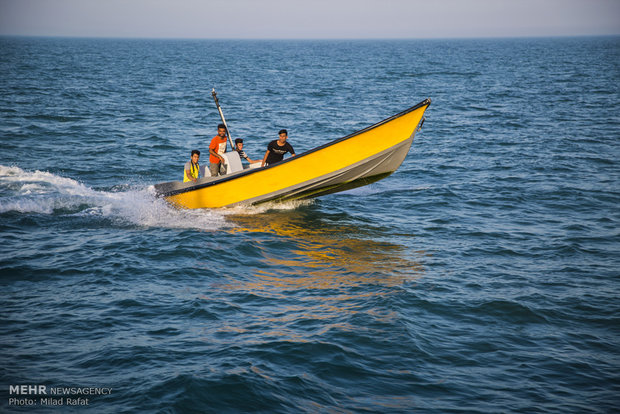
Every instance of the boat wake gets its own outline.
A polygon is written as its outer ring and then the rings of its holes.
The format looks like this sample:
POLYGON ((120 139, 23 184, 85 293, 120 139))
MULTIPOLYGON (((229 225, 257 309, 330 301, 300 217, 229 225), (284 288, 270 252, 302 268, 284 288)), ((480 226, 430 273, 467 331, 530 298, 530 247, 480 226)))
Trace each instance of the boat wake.
POLYGON ((87 186, 75 180, 43 171, 26 171, 16 166, 0 166, 0 215, 11 212, 72 217, 76 216, 99 217, 111 220, 120 225, 134 225, 148 227, 179 228, 188 228, 206 230, 219 230, 225 227, 230 227, 225 218, 226 212, 205 209, 195 210, 176 209, 165 201, 156 197, 153 185, 140 188, 123 187, 119 190, 100 191, 87 186))
POLYGON ((314 200, 291 201, 280 203, 266 203, 256 206, 240 206, 218 209, 177 209, 161 198, 156 197, 153 186, 134 187, 120 186, 108 191, 96 190, 75 180, 43 171, 26 171, 16 166, 0 166, 0 214, 13 212, 27 214, 36 214, 62 216, 88 216, 110 219, 121 225, 133 225, 149 227, 200 229, 208 231, 234 227, 234 223, 225 218, 230 215, 253 215, 275 210, 292 210, 314 203, 314 200))

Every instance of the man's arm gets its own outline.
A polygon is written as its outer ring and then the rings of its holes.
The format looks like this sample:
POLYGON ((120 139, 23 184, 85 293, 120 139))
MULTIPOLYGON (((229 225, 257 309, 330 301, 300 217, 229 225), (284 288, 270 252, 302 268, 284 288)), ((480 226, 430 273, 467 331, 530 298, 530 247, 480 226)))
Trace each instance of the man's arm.
POLYGON ((220 159, 220 162, 224 163, 224 158, 219 154, 213 150, 214 149, 209 148, 209 153, 216 157, 220 159))
POLYGON ((243 150, 237 150, 237 151, 242 159, 244 159, 251 164, 256 163, 254 162, 258 162, 261 160, 253 160, 248 157, 247 153, 243 150))
POLYGON ((261 164, 261 167, 264 167, 268 156, 270 151, 268 150, 270 149, 268 149, 265 154, 261 164))

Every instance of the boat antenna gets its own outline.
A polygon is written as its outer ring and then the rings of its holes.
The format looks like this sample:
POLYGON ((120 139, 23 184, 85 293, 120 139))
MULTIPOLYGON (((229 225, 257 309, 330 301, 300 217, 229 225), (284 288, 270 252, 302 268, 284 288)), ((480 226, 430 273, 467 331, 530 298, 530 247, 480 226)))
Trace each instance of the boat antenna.
POLYGON ((235 151, 235 146, 233 141, 228 127, 223 113, 219 103, 215 89, 213 87, 212 91, 212 95, 213 97, 218 110, 223 124, 224 124, 229 141, 231 145, 231 151, 235 151))

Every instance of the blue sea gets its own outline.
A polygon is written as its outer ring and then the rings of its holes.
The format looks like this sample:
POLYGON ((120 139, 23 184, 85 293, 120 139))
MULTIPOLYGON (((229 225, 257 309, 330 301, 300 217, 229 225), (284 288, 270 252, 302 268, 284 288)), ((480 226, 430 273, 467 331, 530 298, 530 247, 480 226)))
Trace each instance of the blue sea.
POLYGON ((612 413, 620 411, 620 37, 435 40, 315 41, 65 39, 67 38, 0 38, 0 412, 192 413, 612 413), (210 94, 215 87, 233 138, 244 138, 247 155, 260 159, 280 128, 289 129, 289 141, 299 154, 375 123, 431 97, 425 122, 402 166, 392 176, 371 185, 313 200, 208 210, 178 210, 155 196, 152 184, 180 179, 192 148, 203 151, 202 164, 220 118, 210 94))

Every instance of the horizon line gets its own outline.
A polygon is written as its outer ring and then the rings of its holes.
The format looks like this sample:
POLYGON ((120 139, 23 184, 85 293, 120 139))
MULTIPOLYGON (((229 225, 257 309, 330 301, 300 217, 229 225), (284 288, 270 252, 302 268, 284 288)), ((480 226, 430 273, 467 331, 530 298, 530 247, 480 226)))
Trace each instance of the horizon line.
POLYGON ((142 36, 117 36, 59 35, 10 34, 0 34, 0 38, 15 38, 76 39, 93 40, 97 39, 104 40, 177 40, 198 41, 202 40, 211 41, 249 41, 253 40, 258 41, 368 41, 372 40, 376 41, 391 40, 468 40, 519 39, 541 39, 564 38, 585 38, 608 37, 620 37, 620 33, 613 34, 586 34, 568 35, 564 34, 550 35, 515 35, 471 36, 421 37, 318 37, 292 37, 288 38, 284 37, 242 37, 236 38, 214 37, 186 37, 142 36))

